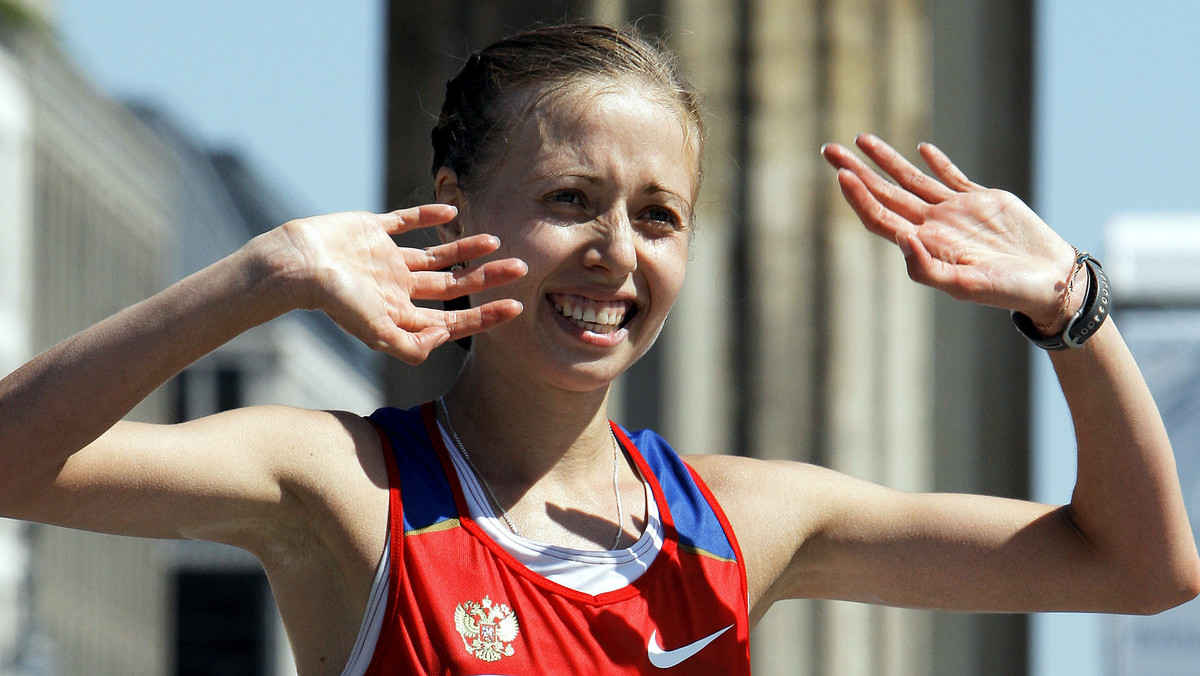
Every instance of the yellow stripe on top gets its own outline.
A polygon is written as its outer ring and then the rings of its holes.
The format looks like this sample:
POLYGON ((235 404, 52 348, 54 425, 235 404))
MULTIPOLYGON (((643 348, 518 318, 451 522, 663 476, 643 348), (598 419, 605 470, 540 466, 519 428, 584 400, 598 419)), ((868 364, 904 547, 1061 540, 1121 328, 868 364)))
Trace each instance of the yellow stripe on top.
POLYGON ((447 530, 453 528, 459 527, 461 524, 458 518, 447 519, 426 527, 405 531, 404 536, 410 536, 417 535, 447 530))
POLYGON ((736 559, 723 557, 715 554, 707 550, 703 549, 680 542, 677 547, 681 551, 702 556, 713 559, 717 561, 728 563, 732 563, 736 561, 736 559))

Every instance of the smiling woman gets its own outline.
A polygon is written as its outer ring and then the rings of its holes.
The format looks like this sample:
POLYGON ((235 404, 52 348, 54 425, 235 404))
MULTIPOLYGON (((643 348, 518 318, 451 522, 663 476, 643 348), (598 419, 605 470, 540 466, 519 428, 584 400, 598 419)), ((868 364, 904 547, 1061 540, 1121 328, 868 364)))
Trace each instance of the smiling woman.
POLYGON ((436 178, 437 199, 459 207, 458 219, 439 227, 446 239, 482 232, 498 235, 503 243, 496 255, 509 254, 527 263, 530 272, 519 282, 478 296, 489 300, 500 294, 520 300, 526 310, 512 322, 478 337, 459 382, 472 381, 467 391, 478 391, 500 373, 540 374, 549 383, 569 391, 598 393, 653 345, 684 280, 696 180, 693 162, 677 161, 694 154, 681 120, 639 90, 608 84, 546 98, 508 132, 502 167, 486 185, 466 189, 450 166, 439 168, 436 178), (605 315, 602 329, 596 318, 605 315))
POLYGON ((930 144, 920 148, 930 176, 872 135, 855 141, 891 181, 839 144, 823 148, 847 200, 869 230, 897 244, 914 279, 958 298, 1018 312, 1034 339, 1072 337, 1052 358, 1079 429, 1079 480, 1070 505, 1059 507, 977 496, 903 494, 809 465, 720 456, 681 457, 654 431, 629 432, 608 418, 609 385, 652 347, 684 283, 703 140, 694 96, 666 53, 628 30, 576 25, 542 28, 505 39, 473 55, 448 88, 434 140, 437 203, 384 214, 344 213, 292 221, 251 241, 237 253, 61 344, 0 381, 0 513, 30 520, 133 535, 214 540, 254 552, 268 573, 301 673, 411 673, 749 673, 749 634, 754 623, 780 598, 836 598, 929 608, 1015 612, 1050 609, 1155 612, 1197 595, 1200 570, 1166 435, 1138 371, 1107 313, 1103 268, 1074 250, 1014 196, 977 186, 930 144), (172 374, 252 326, 294 308, 320 309, 369 346, 414 364, 451 338, 476 337, 463 369, 445 396, 408 411, 384 407, 368 417, 273 407, 241 409, 170 427, 117 422, 130 408, 172 374), (424 250, 396 247, 389 235, 435 227, 443 243, 424 250), (414 302, 470 297, 470 308, 435 311, 414 302))

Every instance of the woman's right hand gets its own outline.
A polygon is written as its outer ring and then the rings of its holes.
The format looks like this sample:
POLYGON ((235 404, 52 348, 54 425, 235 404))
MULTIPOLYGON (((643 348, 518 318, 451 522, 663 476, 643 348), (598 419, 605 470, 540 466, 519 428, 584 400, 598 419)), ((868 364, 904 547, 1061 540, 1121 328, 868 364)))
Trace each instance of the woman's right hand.
POLYGON ((381 214, 346 212, 291 221, 257 239, 253 244, 263 248, 274 278, 286 281, 291 307, 322 310, 344 329, 371 347, 414 365, 425 360, 433 349, 446 342, 492 328, 518 315, 523 309, 518 300, 502 299, 464 310, 450 311, 418 306, 413 300, 440 301, 481 291, 521 278, 528 269, 523 261, 513 258, 490 261, 477 267, 449 272, 451 266, 493 253, 501 244, 495 236, 482 234, 421 250, 397 246, 390 236, 448 222, 456 216, 456 209, 446 204, 432 204, 381 214))
MULTIPOLYGON (((345 213, 292 221, 258 237, 234 253, 67 339, 0 379, 0 516, 125 535, 203 539, 238 545, 262 556, 275 556, 290 543, 312 543, 315 533, 343 533, 357 524, 325 529, 318 520, 335 518, 330 504, 345 505, 349 489, 369 501, 383 471, 372 480, 360 474, 365 462, 382 471, 377 438, 370 426, 354 415, 275 407, 251 407, 172 426, 118 421, 175 374, 246 331, 297 307, 322 310, 366 344, 412 363, 421 362, 440 342, 491 328, 521 312, 521 304, 507 298, 455 313, 415 306, 413 300, 437 300, 494 287, 525 275, 525 263, 515 259, 491 261, 460 272, 442 272, 455 263, 486 256, 500 246, 495 237, 481 235, 422 250, 396 246, 389 235, 447 222, 457 213, 452 206, 432 205, 383 214, 345 213)), ((309 561, 337 561, 345 547, 338 541, 333 558, 298 556, 309 561)), ((378 529, 366 528, 368 542, 375 542, 378 529)), ((378 551, 370 551, 368 569, 378 560, 378 551)))

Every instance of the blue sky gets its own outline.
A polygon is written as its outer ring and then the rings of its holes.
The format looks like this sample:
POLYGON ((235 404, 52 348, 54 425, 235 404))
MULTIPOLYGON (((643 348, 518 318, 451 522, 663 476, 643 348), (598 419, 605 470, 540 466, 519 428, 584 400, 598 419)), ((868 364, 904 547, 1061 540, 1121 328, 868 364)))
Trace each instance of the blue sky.
POLYGON ((1196 170, 1200 144, 1200 3, 1190 1, 1046 0, 1039 4, 1037 16, 1039 30, 1036 102, 1035 196, 1039 213, 1058 230, 1082 248, 1100 249, 1102 225, 1117 211, 1200 210, 1200 177, 1196 170))
POLYGON ((55 0, 58 30, 69 52, 108 92, 159 103, 189 131, 207 143, 241 150, 298 207, 310 212, 382 208, 383 79, 384 3, 379 0, 206 0, 202 2, 163 2, 159 0, 55 0))
MULTIPOLYGON (((55 0, 60 34, 69 50, 102 87, 117 94, 160 102, 185 127, 206 143, 239 149, 305 212, 382 208, 383 8, 382 0, 213 0, 175 3, 158 0, 55 0)), ((1189 0, 1044 0, 1037 5, 1037 43, 1034 195, 1033 207, 1073 244, 1103 255, 1103 227, 1118 212, 1200 211, 1200 3, 1189 0)), ((1052 383, 1046 359, 1037 359, 1035 497, 1052 501, 1067 500, 1074 475, 1071 434, 1062 399, 1052 383)), ((1054 615, 1034 620, 1042 632, 1033 644, 1039 674, 1102 674, 1104 669, 1097 649, 1102 637, 1097 621, 1086 616, 1054 615)))

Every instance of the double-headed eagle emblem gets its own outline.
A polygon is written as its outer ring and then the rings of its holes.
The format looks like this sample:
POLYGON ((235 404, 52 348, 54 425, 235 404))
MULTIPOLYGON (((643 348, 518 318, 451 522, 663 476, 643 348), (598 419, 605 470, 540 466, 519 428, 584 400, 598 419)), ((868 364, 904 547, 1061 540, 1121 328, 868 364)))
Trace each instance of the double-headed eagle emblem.
POLYGON ((518 637, 519 627, 516 615, 506 604, 494 604, 486 595, 481 602, 467 601, 457 605, 454 614, 454 623, 463 640, 465 649, 478 658, 487 662, 495 662, 505 656, 511 656, 514 651, 511 643, 518 637))

